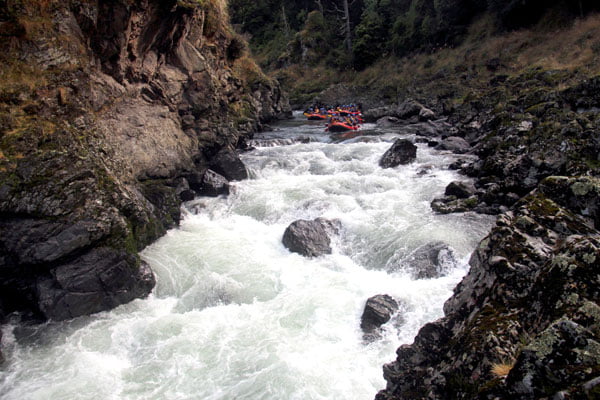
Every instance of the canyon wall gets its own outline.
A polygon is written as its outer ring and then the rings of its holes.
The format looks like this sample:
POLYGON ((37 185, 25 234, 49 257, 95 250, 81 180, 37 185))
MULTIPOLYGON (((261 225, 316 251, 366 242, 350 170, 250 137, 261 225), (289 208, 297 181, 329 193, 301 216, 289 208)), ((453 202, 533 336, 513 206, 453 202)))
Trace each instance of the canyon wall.
POLYGON ((276 83, 263 75, 246 53, 246 42, 231 30, 224 1, 105 0, 60 2, 27 0, 3 3, 0 12, 1 58, 0 117, 0 316, 19 310, 32 318, 61 320, 109 309, 149 293, 155 284, 153 274, 136 253, 179 223, 182 192, 190 195, 215 155, 244 146, 244 140, 270 120, 288 115, 289 103, 276 83))

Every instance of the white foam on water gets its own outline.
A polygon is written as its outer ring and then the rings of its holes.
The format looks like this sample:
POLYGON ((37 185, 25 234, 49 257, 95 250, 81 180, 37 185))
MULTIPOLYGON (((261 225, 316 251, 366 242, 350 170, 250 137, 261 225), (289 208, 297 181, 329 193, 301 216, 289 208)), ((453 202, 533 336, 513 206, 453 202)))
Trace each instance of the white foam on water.
POLYGON ((317 141, 259 148, 242 156, 252 173, 252 179, 236 183, 228 198, 202 198, 187 204, 181 225, 141 253, 157 275, 157 286, 149 298, 132 302, 117 309, 72 321, 31 327, 18 323, 5 326, 3 343, 8 363, 0 373, 0 398, 5 399, 303 399, 371 399, 385 386, 381 367, 395 358, 395 350, 401 343, 410 343, 422 325, 442 315, 442 305, 467 270, 467 260, 474 247, 490 228, 491 218, 477 215, 434 215, 428 204, 459 176, 445 168, 453 158, 420 146, 416 163, 387 170, 377 166, 380 157, 390 145, 389 141, 374 140, 332 144, 321 135, 322 126, 296 124, 275 130, 279 136, 317 135, 317 141), (333 254, 310 259, 288 252, 280 242, 285 228, 296 219, 310 219, 318 217, 337 218, 343 223, 340 235, 333 240, 333 254), (438 240, 446 242, 461 259, 446 277, 415 281, 401 269, 390 270, 390 261, 400 260, 419 246, 438 240), (388 294, 400 301, 402 317, 384 326, 380 341, 364 343, 359 321, 367 298, 377 294, 388 294))

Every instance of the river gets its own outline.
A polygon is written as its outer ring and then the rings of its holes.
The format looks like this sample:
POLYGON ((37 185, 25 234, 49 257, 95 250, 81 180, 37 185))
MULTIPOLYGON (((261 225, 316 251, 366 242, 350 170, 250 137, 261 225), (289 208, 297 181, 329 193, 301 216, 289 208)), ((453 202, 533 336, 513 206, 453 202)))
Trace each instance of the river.
POLYGON ((307 122, 296 112, 295 119, 281 123, 250 142, 257 148, 241 156, 252 174, 249 180, 234 183, 229 197, 201 198, 184 204, 182 225, 141 252, 156 274, 158 284, 151 295, 109 311, 69 321, 31 326, 14 319, 3 327, 3 349, 7 360, 0 372, 0 399, 176 399, 247 400, 372 399, 383 386, 382 365, 393 360, 397 346, 411 341, 422 325, 441 316, 443 303, 466 272, 469 255, 491 227, 493 218, 474 214, 435 215, 429 204, 452 180, 465 179, 446 167, 457 157, 419 144, 416 162, 392 169, 381 169, 377 162, 397 136, 366 123, 360 136, 344 140, 326 135, 320 122, 307 122), (285 228, 296 219, 339 218, 343 228, 332 240, 333 254, 311 259, 290 252, 280 243, 285 228), (400 314, 383 327, 380 340, 365 343, 359 322, 367 298, 377 294, 389 294, 400 302, 400 314), (409 259, 414 250, 433 241, 444 241, 455 253, 444 277, 415 280, 409 259))

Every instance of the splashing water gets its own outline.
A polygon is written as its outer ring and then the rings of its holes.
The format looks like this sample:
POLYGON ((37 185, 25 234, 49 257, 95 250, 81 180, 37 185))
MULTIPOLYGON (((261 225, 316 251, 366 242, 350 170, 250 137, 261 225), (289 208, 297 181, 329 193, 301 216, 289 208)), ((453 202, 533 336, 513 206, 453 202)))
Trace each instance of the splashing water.
POLYGON ((69 321, 35 326, 15 322, 4 326, 3 348, 7 361, 0 375, 1 399, 331 399, 372 399, 385 385, 380 367, 394 359, 399 344, 411 342, 421 325, 442 315, 441 307, 467 269, 468 256, 490 228, 492 218, 473 214, 435 215, 428 204, 458 175, 445 167, 455 159, 419 144, 417 162, 392 169, 381 169, 377 162, 396 136, 367 124, 360 136, 343 141, 324 135, 322 123, 307 123, 298 116, 250 142, 256 149, 241 156, 251 172, 251 179, 234 183, 229 198, 200 198, 185 205, 182 224, 141 253, 157 275, 157 286, 149 298, 135 301, 111 311, 69 321), (280 242, 285 229, 294 219, 335 218, 342 222, 342 232, 332 240, 333 254, 311 259, 290 253, 280 242), (451 248, 457 259, 443 278, 412 280, 407 256, 422 245, 441 240, 451 248), (377 294, 389 294, 401 302, 401 316, 384 325, 379 341, 364 343, 359 321, 367 298, 377 294))

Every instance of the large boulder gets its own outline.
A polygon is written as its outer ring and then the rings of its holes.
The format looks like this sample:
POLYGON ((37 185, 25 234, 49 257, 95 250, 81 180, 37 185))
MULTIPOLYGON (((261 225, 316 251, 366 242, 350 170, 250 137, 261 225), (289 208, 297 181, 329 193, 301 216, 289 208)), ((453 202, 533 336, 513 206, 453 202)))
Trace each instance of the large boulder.
POLYGON ((585 176, 579 177, 567 177, 553 176, 545 179, 540 183, 539 190, 544 194, 553 197, 558 204, 569 208, 591 219, 596 229, 600 229, 600 179, 596 177, 585 176))
POLYGON ((470 144, 464 139, 460 137, 456 136, 450 136, 442 141, 435 149, 442 150, 447 150, 457 154, 463 154, 469 152, 471 148, 470 144))
POLYGON ((422 121, 427 121, 435 119, 435 112, 430 109, 423 107, 419 112, 419 120, 422 121))
POLYGON ((64 264, 53 270, 50 277, 40 279, 37 284, 37 295, 40 309, 46 318, 54 320, 63 320, 108 310, 137 298, 146 296, 155 285, 155 278, 148 265, 143 262, 138 266, 136 258, 123 251, 118 251, 108 248, 97 248, 69 263, 64 264))
POLYGON ((469 181, 453 181, 446 187, 445 192, 445 196, 455 196, 462 199, 464 198, 468 198, 474 195, 476 191, 476 189, 473 183, 469 181))
POLYGON ((440 241, 436 241, 424 245, 415 250, 407 259, 411 273, 414 279, 428 279, 437 278, 446 275, 449 271, 457 262, 453 250, 445 243, 440 241))
POLYGON ((392 116, 397 113, 392 107, 388 106, 374 108, 364 111, 363 112, 363 119, 367 122, 374 122, 378 120, 387 116, 392 116))
POLYGON ((415 116, 419 116, 420 113, 424 106, 416 101, 409 99, 401 103, 398 107, 396 111, 396 116, 402 119, 408 119, 415 116))
POLYGON ((361 328, 365 334, 371 334, 391 319, 393 315, 399 308, 397 301, 387 294, 377 295, 369 298, 366 303, 361 319, 361 328))
POLYGON ((386 151, 380 160, 379 165, 383 168, 392 168, 401 165, 408 164, 416 159, 417 148, 411 141, 404 139, 397 139, 394 143, 391 148, 386 151))
POLYGON ((291 251, 307 257, 315 257, 327 254, 331 254, 332 250, 330 246, 331 241, 329 235, 332 233, 337 233, 339 229, 339 221, 335 220, 333 221, 320 218, 313 220, 298 220, 289 225, 284 233, 282 241, 285 247, 291 251))
POLYGON ((221 175, 230 181, 243 180, 248 178, 248 171, 236 152, 229 150, 223 150, 216 155, 210 162, 210 169, 221 175))
POLYGON ((379 118, 376 123, 379 128, 389 128, 398 126, 400 124, 400 120, 396 117, 386 116, 379 118))

